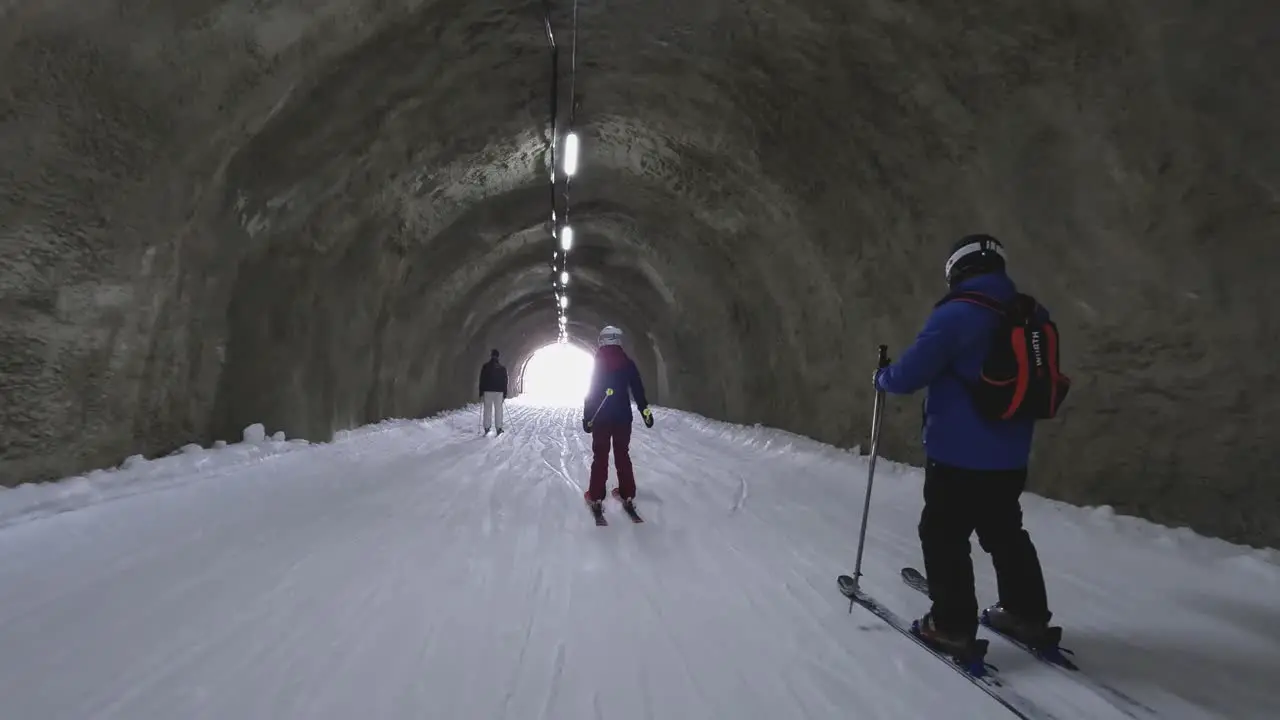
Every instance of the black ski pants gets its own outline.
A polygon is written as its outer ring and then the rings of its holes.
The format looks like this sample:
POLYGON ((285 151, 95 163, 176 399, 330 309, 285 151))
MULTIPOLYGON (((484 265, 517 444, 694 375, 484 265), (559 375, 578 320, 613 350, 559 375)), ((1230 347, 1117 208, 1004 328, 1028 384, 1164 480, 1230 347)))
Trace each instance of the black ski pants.
POLYGON ((1034 544, 1022 525, 1020 498, 1027 481, 1027 469, 997 471, 971 470, 945 465, 929 460, 926 464, 923 510, 919 526, 919 533, 932 603, 932 617, 938 630, 972 637, 977 634, 978 614, 970 537, 976 531, 980 545, 991 557, 997 577, 1000 602, 1009 613, 1026 621, 1047 622, 1050 618, 1042 569, 1034 544))

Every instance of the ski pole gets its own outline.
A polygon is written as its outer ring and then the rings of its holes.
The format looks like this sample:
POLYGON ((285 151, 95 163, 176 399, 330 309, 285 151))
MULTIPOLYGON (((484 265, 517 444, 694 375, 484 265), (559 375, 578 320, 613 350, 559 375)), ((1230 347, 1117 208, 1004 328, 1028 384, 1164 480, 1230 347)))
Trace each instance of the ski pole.
MULTIPOLYGON (((861 574, 861 568, 872 490, 872 486, 876 464, 883 411, 884 399, 884 391, 877 388, 873 409, 871 445, 866 491, 853 578, 853 590, 855 594, 858 590, 861 574)), ((879 348, 878 361, 878 368, 882 369, 888 366, 887 345, 881 344, 879 348)), ((853 601, 851 597, 850 612, 852 611, 853 601)))
POLYGON ((592 415, 590 422, 594 423, 596 417, 609 397, 613 395, 613 388, 606 388, 605 395, 602 399, 596 410, 592 415))

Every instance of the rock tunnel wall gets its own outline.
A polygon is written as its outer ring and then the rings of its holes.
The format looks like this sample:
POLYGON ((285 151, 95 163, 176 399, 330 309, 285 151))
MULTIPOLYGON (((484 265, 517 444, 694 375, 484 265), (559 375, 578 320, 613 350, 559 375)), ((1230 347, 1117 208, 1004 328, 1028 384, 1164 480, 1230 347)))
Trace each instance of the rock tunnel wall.
MULTIPOLYGON (((1280 6, 1266 0, 936 4, 921 2, 613 2, 581 5, 575 123, 583 139, 582 169, 573 186, 572 333, 589 341, 606 321, 625 328, 646 374, 664 376, 660 402, 732 421, 771 424, 846 446, 866 442, 874 345, 904 346, 942 290, 942 254, 958 234, 986 230, 1006 240, 1016 278, 1054 310, 1065 337, 1065 363, 1078 381, 1067 412, 1037 442, 1033 488, 1054 497, 1117 509, 1243 541, 1279 546, 1280 308, 1270 285, 1280 274, 1279 204, 1280 6)), ((53 478, 235 433, 251 421, 307 438, 392 415, 420 415, 467 402, 488 347, 503 347, 509 362, 554 337, 546 177, 548 59, 539 3, 490 0, 188 3, 93 6, 19 0, 0 6, 0 473, 5 484, 53 478)), ((917 400, 892 401, 882 444, 889 457, 919 462, 917 400)), ((568 28, 567 8, 556 7, 555 27, 568 28)))

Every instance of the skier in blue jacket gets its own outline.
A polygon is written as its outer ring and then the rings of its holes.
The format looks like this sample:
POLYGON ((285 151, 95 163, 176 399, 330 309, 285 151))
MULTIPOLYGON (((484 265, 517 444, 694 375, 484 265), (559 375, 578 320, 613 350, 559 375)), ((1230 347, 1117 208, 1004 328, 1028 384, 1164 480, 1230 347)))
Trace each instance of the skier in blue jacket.
POLYGON ((617 327, 607 326, 598 335, 598 349, 588 392, 584 399, 583 430, 592 434, 593 461, 591 465, 589 487, 583 496, 597 510, 606 493, 605 488, 608 476, 608 458, 612 447, 618 479, 619 496, 624 503, 632 503, 637 492, 629 448, 633 419, 631 408, 632 397, 647 427, 652 427, 654 422, 638 368, 621 346, 623 334, 617 327))
MULTIPOLYGON (((923 441, 926 452, 924 506, 918 528, 933 607, 920 623, 922 638, 944 649, 961 651, 971 645, 976 637, 978 614, 969 538, 976 531, 981 547, 991 555, 998 582, 999 603, 988 610, 992 625, 1034 643, 1049 632, 1050 610, 1038 553, 1023 526, 1019 497, 1025 489, 1035 420, 990 420, 979 413, 964 383, 976 381, 1000 317, 989 308, 955 300, 937 305, 913 344, 894 363, 874 374, 875 387, 888 393, 908 395, 927 387, 924 409, 923 441)), ((944 270, 951 291, 977 291, 1004 304, 1018 294, 1014 283, 1006 273, 1004 248, 989 235, 970 235, 956 242, 944 270)))

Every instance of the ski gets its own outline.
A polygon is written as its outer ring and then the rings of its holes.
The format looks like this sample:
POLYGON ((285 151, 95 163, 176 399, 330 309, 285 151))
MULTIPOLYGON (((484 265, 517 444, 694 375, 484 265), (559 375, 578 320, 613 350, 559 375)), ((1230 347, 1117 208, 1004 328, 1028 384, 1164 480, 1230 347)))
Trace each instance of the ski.
POLYGON ((859 590, 854 590, 854 579, 848 575, 840 575, 837 580, 841 593, 871 613, 933 655, 964 677, 1015 716, 1024 720, 1052 720, 1056 717, 1022 695, 1004 686, 996 674, 996 668, 985 662, 986 640, 978 640, 977 657, 961 661, 946 653, 931 646, 918 635, 916 623, 906 621, 871 597, 859 590))
MULTIPOLYGON (((1123 692, 1084 673, 1077 664, 1068 658, 1073 652, 1056 644, 1050 648, 1035 648, 1015 637, 1004 633, 990 625, 987 612, 984 608, 979 619, 979 624, 1001 639, 1027 653, 1107 700, 1115 709, 1131 718, 1157 717, 1155 710, 1123 692)), ((929 591, 927 578, 915 568, 907 567, 901 570, 902 579, 908 586, 928 596, 929 591)), ((1061 635, 1061 628, 1055 628, 1059 639, 1061 635)))
POLYGON ((644 521, 638 513, 633 501, 627 501, 622 498, 619 489, 615 487, 612 491, 612 496, 621 503, 625 512, 634 523, 643 523, 644 521))

